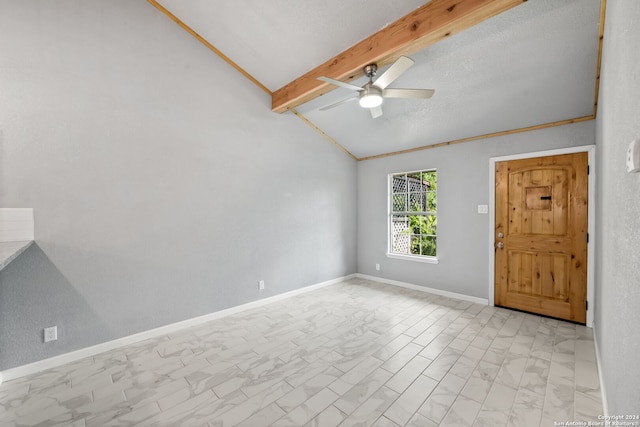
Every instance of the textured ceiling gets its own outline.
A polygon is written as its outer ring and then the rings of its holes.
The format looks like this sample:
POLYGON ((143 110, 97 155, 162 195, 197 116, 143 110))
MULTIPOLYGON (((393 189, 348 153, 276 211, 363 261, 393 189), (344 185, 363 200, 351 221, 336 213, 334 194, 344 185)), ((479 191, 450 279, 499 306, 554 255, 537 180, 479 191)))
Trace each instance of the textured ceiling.
MULTIPOLYGON (((389 87, 433 88, 437 91, 431 100, 408 100, 388 99, 383 103, 384 116, 374 119, 355 102, 325 111, 319 111, 320 107, 353 94, 347 89, 337 89, 301 106, 297 109, 345 148, 359 158, 492 133, 588 116, 593 113, 599 36, 600 0, 531 0, 411 56, 417 63, 389 87)), ((425 3, 424 1, 366 0, 303 2, 293 0, 214 2, 203 0, 160 0, 161 4, 237 63, 271 90, 279 88, 425 3)), ((352 83, 360 86, 366 82, 363 78, 352 83)))

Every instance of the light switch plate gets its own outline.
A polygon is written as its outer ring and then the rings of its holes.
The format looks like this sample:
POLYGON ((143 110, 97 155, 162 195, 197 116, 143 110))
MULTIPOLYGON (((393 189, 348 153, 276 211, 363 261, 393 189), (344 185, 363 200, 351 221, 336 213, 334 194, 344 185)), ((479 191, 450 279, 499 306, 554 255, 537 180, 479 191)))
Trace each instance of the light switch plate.
POLYGON ((640 172, 640 140, 635 139, 631 142, 628 148, 627 153, 626 166, 627 172, 631 173, 635 173, 640 172))
POLYGON ((478 205, 478 214, 488 214, 488 205, 478 205))
POLYGON ((44 328, 44 340, 42 341, 46 342, 44 343, 57 340, 57 326, 54 326, 50 327, 44 328))

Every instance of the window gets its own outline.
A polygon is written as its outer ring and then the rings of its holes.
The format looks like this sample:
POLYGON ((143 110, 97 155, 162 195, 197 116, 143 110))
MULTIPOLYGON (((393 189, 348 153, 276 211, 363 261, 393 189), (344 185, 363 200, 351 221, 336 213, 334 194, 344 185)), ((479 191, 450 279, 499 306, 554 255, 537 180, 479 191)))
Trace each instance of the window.
POLYGON ((435 262, 437 253, 437 213, 437 170, 423 170, 389 175, 389 251, 388 256, 414 257, 422 261, 435 262))

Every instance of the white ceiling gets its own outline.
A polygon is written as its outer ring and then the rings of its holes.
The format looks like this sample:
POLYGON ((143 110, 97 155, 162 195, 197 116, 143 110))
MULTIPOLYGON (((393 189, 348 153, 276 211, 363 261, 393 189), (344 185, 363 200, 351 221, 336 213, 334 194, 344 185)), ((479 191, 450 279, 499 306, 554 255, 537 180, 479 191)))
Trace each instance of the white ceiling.
MULTIPOLYGON (((408 100, 388 99, 383 103, 384 116, 374 119, 355 102, 325 111, 317 110, 331 102, 353 95, 347 89, 338 89, 298 107, 299 111, 358 158, 469 137, 587 116, 593 113, 595 82, 598 49, 600 0, 531 0, 521 5, 411 56, 417 63, 389 87, 433 88, 437 91, 431 100, 408 100)), ((423 4, 421 0, 325 0, 321 2, 241 0, 218 2, 203 0, 161 0, 160 3, 266 86, 274 91, 423 4)), ((352 83, 362 85, 367 80, 363 78, 352 83)))

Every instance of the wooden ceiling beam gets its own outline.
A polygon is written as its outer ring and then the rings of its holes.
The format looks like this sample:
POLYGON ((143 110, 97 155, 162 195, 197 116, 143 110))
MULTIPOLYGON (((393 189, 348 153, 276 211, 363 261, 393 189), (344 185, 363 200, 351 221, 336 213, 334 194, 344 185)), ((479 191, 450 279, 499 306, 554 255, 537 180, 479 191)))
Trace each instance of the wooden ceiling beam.
MULTIPOLYGON (((332 90, 335 86, 316 79, 323 76, 349 82, 362 76, 364 66, 375 62, 380 67, 391 63, 402 55, 410 55, 427 47, 445 38, 462 31, 527 1, 528 0, 432 0, 410 13, 298 78, 273 93, 272 98, 272 108, 274 112, 282 113, 296 107, 332 90)), ((362 19, 366 19, 366 12, 362 19)))

